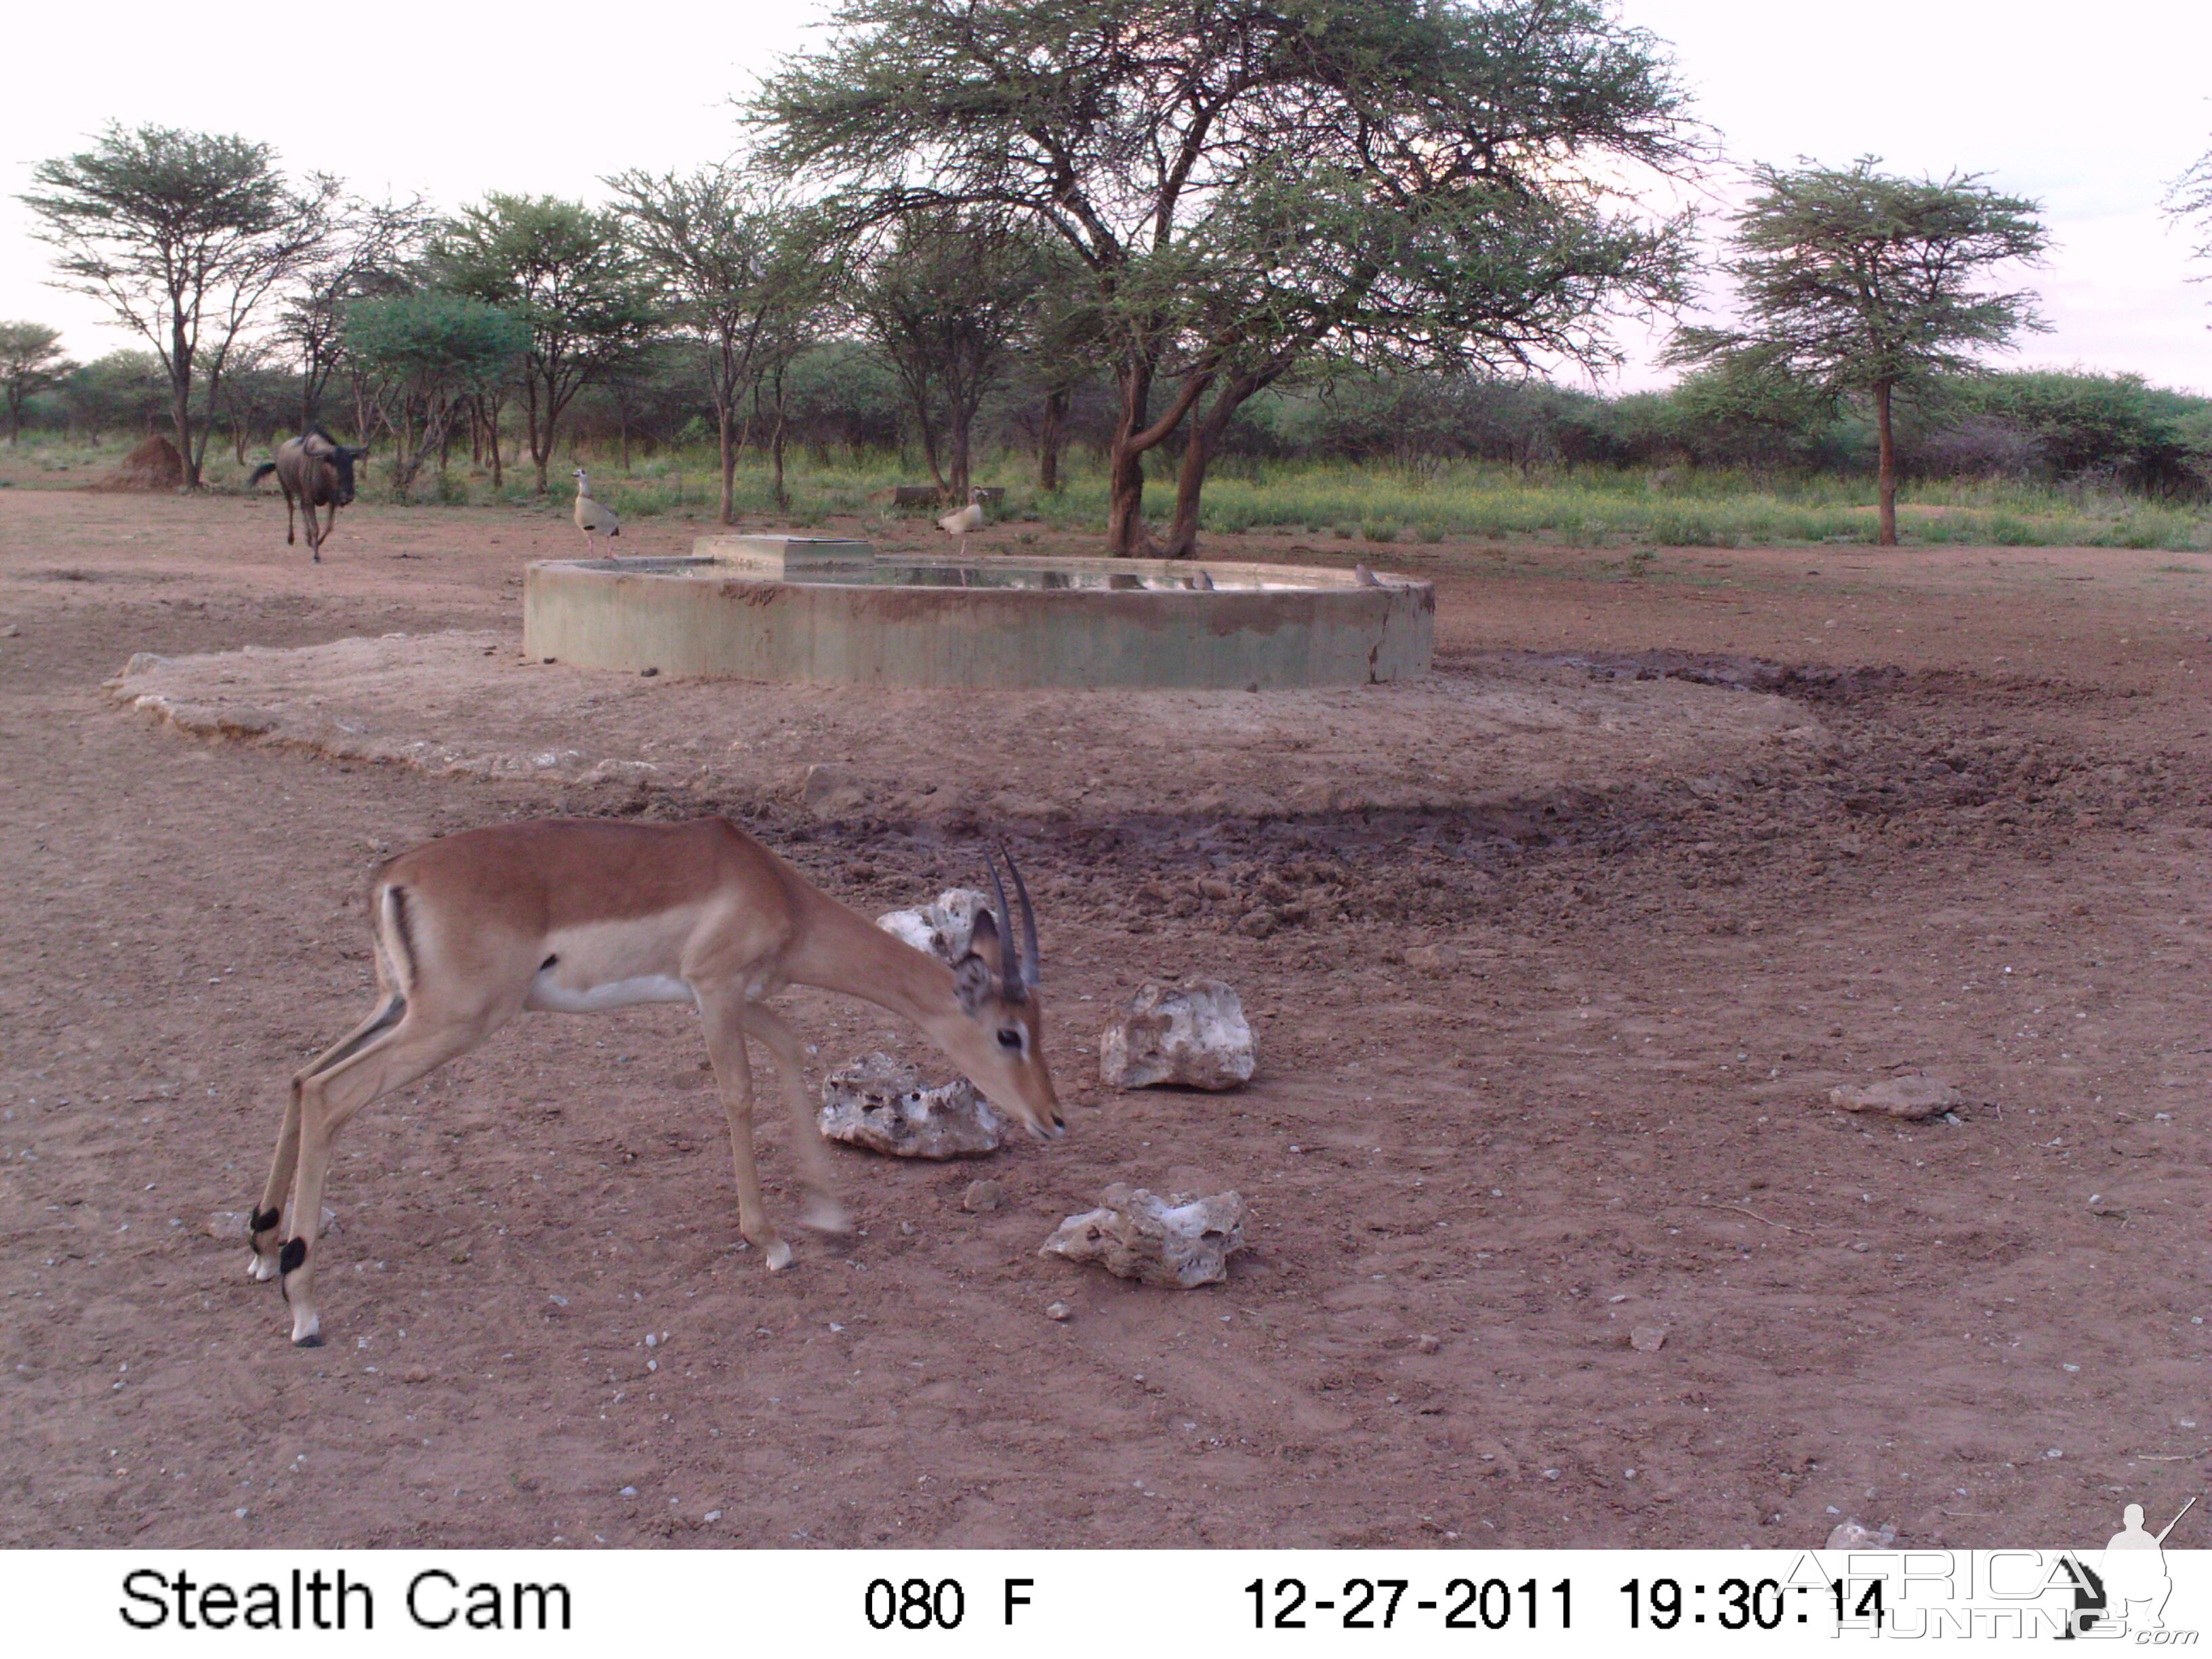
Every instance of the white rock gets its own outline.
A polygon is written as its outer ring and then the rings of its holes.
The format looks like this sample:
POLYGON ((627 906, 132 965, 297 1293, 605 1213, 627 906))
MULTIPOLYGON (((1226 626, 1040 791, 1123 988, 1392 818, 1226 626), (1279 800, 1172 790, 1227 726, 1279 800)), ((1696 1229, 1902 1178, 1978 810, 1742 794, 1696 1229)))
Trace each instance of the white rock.
POLYGON ((1895 1546, 1897 1534, 1894 1525, 1883 1525, 1878 1528, 1867 1526, 1854 1517, 1838 1522, 1832 1530, 1824 1547, 1826 1550, 1889 1549, 1895 1546))
POLYGON ((1126 1012, 1101 1033, 1100 1076, 1106 1086, 1124 1090, 1168 1084, 1212 1091, 1233 1089, 1251 1079, 1257 1064, 1253 1034, 1236 991, 1219 981, 1200 977, 1172 988, 1147 981, 1132 999, 1126 1012))
MULTIPOLYGON (((956 963, 969 953, 976 912, 994 908, 993 901, 979 890, 956 887, 943 891, 932 908, 934 921, 945 939, 946 959, 956 963)), ((1006 937, 1006 927, 1001 926, 1001 937, 1006 937)))
POLYGON ((861 780, 847 768, 819 763, 807 767, 800 780, 799 792, 801 802, 815 817, 827 820, 844 819, 856 815, 868 804, 868 793, 861 780))
POLYGON ((1227 1256, 1245 1247, 1242 1230, 1245 1212, 1243 1200, 1234 1191, 1198 1199, 1183 1194, 1164 1200, 1146 1190, 1115 1182, 1102 1192, 1100 1208, 1067 1218, 1040 1249, 1040 1255, 1059 1255, 1078 1262, 1096 1261, 1117 1276, 1169 1288, 1188 1289, 1225 1279, 1227 1256))
POLYGON ((1960 1091, 1936 1079, 1917 1074, 1908 1074, 1869 1085, 1838 1086, 1829 1091, 1830 1103, 1843 1110, 1916 1120, 1940 1115, 1961 1103, 1960 1091))
POLYGON ((818 1126, 824 1137, 894 1156, 940 1160, 983 1155, 997 1150, 1005 1139, 1006 1121, 964 1078, 927 1088, 916 1066, 878 1052, 836 1070, 825 1080, 818 1126))
POLYGON ((969 953, 976 911, 991 908, 991 901, 977 890, 957 888, 945 890, 933 904, 888 913, 877 918, 877 925, 915 947, 955 965, 969 953))
POLYGON ((876 919, 876 925, 918 951, 948 959, 945 938, 932 919, 928 908, 888 912, 876 919))

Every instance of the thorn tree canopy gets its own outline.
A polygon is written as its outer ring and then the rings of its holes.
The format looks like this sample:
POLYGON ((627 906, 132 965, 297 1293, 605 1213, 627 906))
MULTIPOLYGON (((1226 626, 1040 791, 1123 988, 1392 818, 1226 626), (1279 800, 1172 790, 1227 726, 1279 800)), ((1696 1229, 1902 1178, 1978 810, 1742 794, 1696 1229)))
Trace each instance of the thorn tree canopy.
POLYGON ((660 321, 653 284, 636 262, 615 215, 558 198, 492 193, 447 223, 433 242, 428 264, 442 287, 520 317, 532 334, 522 375, 526 431, 538 495, 548 492, 547 472, 561 416, 582 387, 628 364, 647 347, 660 321))
MULTIPOLYGON (((2172 183, 2161 204, 2163 213, 2178 221, 2195 220, 2203 239, 2192 251, 2199 259, 2212 260, 2212 151, 2206 152, 2172 183)), ((2212 273, 2191 280, 2212 281, 2212 273)))
POLYGON ((1028 228, 1008 225, 1005 215, 969 212, 915 213, 899 219, 848 289, 847 303, 863 332, 894 372, 913 409, 933 478, 952 504, 965 505, 969 498, 973 426, 985 398, 1005 374, 1008 357, 1036 319, 1053 266, 1028 228))
POLYGON ((821 302, 813 241, 799 211, 780 197, 726 166, 712 166, 683 176, 633 170, 604 179, 619 198, 614 205, 629 243, 659 276, 668 320, 676 333, 699 354, 717 420, 720 489, 718 522, 735 524, 734 469, 744 428, 743 405, 763 375, 793 355, 792 341, 809 335, 799 319, 821 302))
POLYGON ((18 442, 23 404, 30 397, 59 383, 79 367, 63 354, 58 330, 30 321, 0 322, 0 398, 5 398, 10 447, 18 442))
POLYGON ((522 320, 483 301, 435 290, 356 300, 343 308, 341 341, 356 371, 363 400, 376 409, 392 440, 393 455, 389 474, 403 502, 425 459, 434 449, 442 456, 450 434, 465 414, 470 399, 489 385, 512 374, 530 346, 530 331, 522 320))
POLYGON ((1618 22, 1599 0, 847 0, 824 50, 788 60, 751 103, 762 164, 837 188, 840 210, 861 223, 916 210, 992 208, 1031 220, 1063 242, 1082 266, 1121 392, 1110 459, 1109 543, 1118 554, 1144 552, 1144 458, 1193 417, 1168 553, 1189 554, 1212 447, 1243 402, 1323 349, 1482 364, 1609 356, 1598 321, 1610 307, 1670 303, 1677 293, 1682 226, 1635 218, 1620 189, 1634 168, 1680 169, 1699 154, 1671 67, 1653 36, 1618 22))
POLYGON ((111 122, 91 150, 40 162, 32 173, 37 189, 20 198, 42 223, 38 236, 58 250, 57 287, 98 298, 126 325, 151 343, 169 377, 173 428, 188 488, 197 488, 221 376, 238 337, 273 291, 322 255, 339 181, 316 174, 298 191, 276 170, 273 148, 233 136, 191 132, 149 125, 131 131, 111 122), (191 416, 194 387, 204 368, 206 391, 197 443, 191 416))
POLYGON ((1992 265, 2036 259, 2050 242, 2034 201, 1999 194, 1970 174, 1917 180, 1878 174, 1879 158, 1867 155, 1846 168, 1753 167, 1758 192, 1732 220, 1734 256, 1721 265, 1740 284, 1745 325, 1741 331, 1686 326, 1674 335, 1662 359, 1677 365, 1714 363, 1743 374, 1783 377, 1833 398, 1863 395, 1872 401, 1880 438, 1879 542, 1896 545, 1895 455, 1890 412, 1893 389, 1975 368, 1974 353, 2008 345, 2020 331, 2041 329, 2028 292, 1991 292, 1977 286, 1992 265))

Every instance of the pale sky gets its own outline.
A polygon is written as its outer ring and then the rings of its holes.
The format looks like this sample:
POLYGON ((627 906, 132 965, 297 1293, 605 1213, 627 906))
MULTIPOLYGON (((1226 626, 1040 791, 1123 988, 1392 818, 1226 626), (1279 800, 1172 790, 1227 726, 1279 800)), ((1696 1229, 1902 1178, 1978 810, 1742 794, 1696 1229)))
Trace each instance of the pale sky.
MULTIPOLYGON (((684 169, 728 155, 741 137, 728 100, 782 53, 803 47, 823 9, 812 4, 659 4, 641 15, 547 0, 534 9, 493 9, 397 0, 370 6, 192 15, 181 34, 174 6, 111 0, 87 13, 28 6, 8 31, 15 73, 0 105, 0 316, 61 326, 72 355, 86 359, 128 343, 95 304, 44 286, 49 254, 15 199, 39 160, 77 150, 109 119, 226 132, 273 143, 288 169, 335 172, 363 193, 418 191, 447 209, 497 190, 599 198, 599 177, 635 167, 684 169)), ((2136 371, 2156 383, 2212 393, 2212 264, 2187 259, 2193 238, 2156 212, 2165 185, 2212 146, 2212 3, 2205 0, 1850 0, 1835 6, 1784 7, 1771 0, 1624 0, 1622 15, 1669 42, 1700 115, 1736 161, 1843 163, 1870 153, 1899 175, 1984 173, 1992 188, 2040 200, 2057 244, 2045 264, 2008 283, 2036 290, 2052 328, 2000 363, 2136 371)), ((1641 339, 1624 338, 1634 357, 1622 386, 1656 385, 1641 339)), ((1723 210, 1742 195, 1735 179, 1715 178, 1707 200, 1723 210)))

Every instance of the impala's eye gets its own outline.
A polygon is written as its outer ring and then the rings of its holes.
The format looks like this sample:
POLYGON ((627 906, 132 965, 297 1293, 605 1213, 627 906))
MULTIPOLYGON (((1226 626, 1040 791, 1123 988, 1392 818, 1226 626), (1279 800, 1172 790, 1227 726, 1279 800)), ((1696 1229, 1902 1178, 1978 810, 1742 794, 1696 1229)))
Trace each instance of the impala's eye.
POLYGON ((1018 1028, 1002 1028, 997 1034, 997 1040, 1003 1048, 1018 1051, 1024 1047, 1024 1035, 1018 1028))

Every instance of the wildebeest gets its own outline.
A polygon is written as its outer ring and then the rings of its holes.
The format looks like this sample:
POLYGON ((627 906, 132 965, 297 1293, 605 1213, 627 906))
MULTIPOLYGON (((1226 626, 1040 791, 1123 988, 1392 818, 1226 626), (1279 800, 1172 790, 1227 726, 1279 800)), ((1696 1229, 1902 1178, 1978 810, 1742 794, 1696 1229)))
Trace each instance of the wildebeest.
POLYGON ((338 444, 318 426, 299 437, 286 440, 277 449, 276 460, 257 467, 248 479, 249 489, 273 471, 276 474, 287 503, 287 544, 295 544, 294 515, 295 501, 305 509, 307 539, 316 562, 319 562, 319 548, 334 526, 337 509, 355 501, 354 464, 368 454, 368 447, 348 447, 338 444), (328 507, 328 518, 318 529, 317 507, 328 507))

